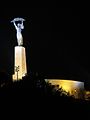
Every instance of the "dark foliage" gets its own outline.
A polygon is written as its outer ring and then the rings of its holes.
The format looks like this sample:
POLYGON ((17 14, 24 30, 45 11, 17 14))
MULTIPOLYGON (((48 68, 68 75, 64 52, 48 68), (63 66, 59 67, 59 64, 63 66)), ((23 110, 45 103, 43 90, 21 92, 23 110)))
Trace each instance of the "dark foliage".
POLYGON ((45 81, 41 76, 41 78, 37 75, 38 76, 27 75, 27 76, 23 78, 23 79, 19 81, 13 82, 7 78, 5 76, 5 79, 6 81, 4 81, 5 84, 1 87, 1 92, 0 97, 7 101, 11 102, 15 102, 15 104, 17 103, 21 105, 21 103, 26 104, 26 105, 31 107, 32 106, 39 109, 44 109, 44 108, 48 110, 53 110, 60 108, 60 111, 68 111, 68 110, 72 112, 73 109, 73 111, 78 110, 76 111, 85 113, 84 112, 88 111, 89 107, 89 101, 82 100, 78 99, 74 99, 73 97, 69 96, 69 94, 62 94, 62 89, 57 90, 56 88, 55 90, 55 86, 51 85, 50 83, 46 82, 45 81), (9 81, 7 82, 6 83, 7 80, 9 81))

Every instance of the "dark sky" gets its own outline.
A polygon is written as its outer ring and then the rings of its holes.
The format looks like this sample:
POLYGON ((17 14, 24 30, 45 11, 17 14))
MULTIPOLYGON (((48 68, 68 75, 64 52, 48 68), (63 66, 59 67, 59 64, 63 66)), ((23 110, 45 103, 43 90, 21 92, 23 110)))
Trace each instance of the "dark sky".
POLYGON ((1 13, 0 22, 0 71, 4 71, 9 73, 13 73, 13 62, 14 48, 17 44, 16 35, 14 26, 10 22, 13 18, 17 17, 21 17, 25 18, 26 21, 24 22, 25 28, 22 33, 23 34, 24 42, 24 46, 26 47, 27 55, 27 61, 28 71, 38 72, 50 78, 63 78, 67 79, 84 80, 88 80, 89 82, 90 76, 90 65, 89 60, 90 62, 89 53, 89 30, 88 32, 89 26, 89 19, 81 9, 77 8, 58 8, 54 7, 54 8, 45 7, 41 8, 37 8, 33 7, 34 8, 16 8, 18 9, 13 8, 5 9, 5 10, 2 15, 1 13))

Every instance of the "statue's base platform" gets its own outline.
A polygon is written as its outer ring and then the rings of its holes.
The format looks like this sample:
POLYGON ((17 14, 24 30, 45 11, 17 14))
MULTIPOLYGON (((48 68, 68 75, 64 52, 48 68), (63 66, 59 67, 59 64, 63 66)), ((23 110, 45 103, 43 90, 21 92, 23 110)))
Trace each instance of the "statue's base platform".
POLYGON ((14 50, 15 48, 15 52, 14 55, 15 53, 14 58, 14 75, 11 77, 13 77, 13 81, 16 80, 21 80, 23 76, 24 77, 27 73, 26 60, 26 52, 24 47, 22 46, 15 46, 14 50))

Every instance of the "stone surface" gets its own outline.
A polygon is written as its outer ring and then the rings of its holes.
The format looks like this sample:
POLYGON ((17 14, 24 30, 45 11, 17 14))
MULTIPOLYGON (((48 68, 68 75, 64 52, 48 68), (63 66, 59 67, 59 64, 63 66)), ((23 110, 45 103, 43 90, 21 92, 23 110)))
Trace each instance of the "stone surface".
POLYGON ((20 46, 15 46, 15 51, 14 55, 15 53, 14 57, 15 55, 14 60, 14 71, 13 80, 18 80, 23 79, 21 78, 27 74, 26 58, 26 52, 24 47, 20 46))

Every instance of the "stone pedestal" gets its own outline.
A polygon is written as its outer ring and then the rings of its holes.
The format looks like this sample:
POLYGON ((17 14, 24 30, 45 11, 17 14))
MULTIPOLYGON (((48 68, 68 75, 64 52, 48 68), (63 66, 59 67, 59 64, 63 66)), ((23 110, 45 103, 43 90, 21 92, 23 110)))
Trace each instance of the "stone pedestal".
POLYGON ((13 82, 15 80, 19 80, 23 78, 21 77, 24 77, 27 73, 26 59, 26 55, 25 48, 22 46, 15 46, 14 50, 15 48, 15 52, 14 55, 15 53, 14 58, 14 69, 13 82))

